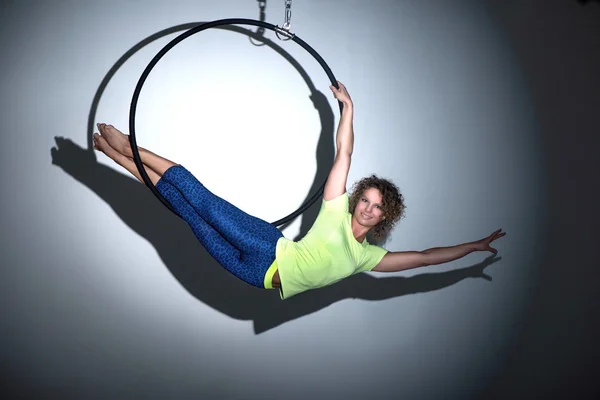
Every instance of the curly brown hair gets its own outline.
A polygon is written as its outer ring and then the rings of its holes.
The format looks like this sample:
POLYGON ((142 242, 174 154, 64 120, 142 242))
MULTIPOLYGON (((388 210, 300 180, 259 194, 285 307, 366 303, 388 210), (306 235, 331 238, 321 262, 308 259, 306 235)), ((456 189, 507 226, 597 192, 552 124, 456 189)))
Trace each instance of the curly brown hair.
POLYGON ((351 190, 351 195, 349 199, 349 211, 353 214, 360 198, 366 189, 374 188, 378 189, 382 196, 382 209, 384 218, 370 232, 375 241, 380 242, 384 241, 395 226, 405 214, 406 207, 403 196, 396 185, 390 181, 373 174, 354 183, 351 190))

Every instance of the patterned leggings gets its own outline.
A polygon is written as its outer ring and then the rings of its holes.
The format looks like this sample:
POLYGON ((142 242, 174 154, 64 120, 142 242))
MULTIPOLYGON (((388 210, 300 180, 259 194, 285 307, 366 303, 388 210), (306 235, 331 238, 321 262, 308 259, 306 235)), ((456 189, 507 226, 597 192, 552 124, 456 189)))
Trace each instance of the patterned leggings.
POLYGON ((267 271, 274 261, 277 242, 283 235, 277 228, 265 221, 247 214, 231 204, 210 192, 183 166, 178 165, 168 168, 156 185, 157 190, 165 197, 175 210, 189 225, 197 238, 212 257, 231 273, 249 284, 264 289, 264 278, 267 271))

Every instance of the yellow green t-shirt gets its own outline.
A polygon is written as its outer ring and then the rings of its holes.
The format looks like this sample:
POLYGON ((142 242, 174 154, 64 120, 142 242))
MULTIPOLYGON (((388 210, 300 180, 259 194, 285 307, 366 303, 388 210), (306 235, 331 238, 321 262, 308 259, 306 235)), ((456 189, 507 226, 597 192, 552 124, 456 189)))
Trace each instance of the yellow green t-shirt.
POLYGON ((349 212, 348 207, 349 202, 347 192, 331 200, 323 202, 316 221, 304 238, 297 242, 284 238, 280 238, 276 247, 276 258, 281 283, 280 294, 281 299, 285 299, 304 291, 330 285, 344 278, 360 272, 372 270, 381 260, 388 251, 380 247, 369 244, 366 239, 361 243, 356 240, 352 232, 351 223, 352 216, 349 212))

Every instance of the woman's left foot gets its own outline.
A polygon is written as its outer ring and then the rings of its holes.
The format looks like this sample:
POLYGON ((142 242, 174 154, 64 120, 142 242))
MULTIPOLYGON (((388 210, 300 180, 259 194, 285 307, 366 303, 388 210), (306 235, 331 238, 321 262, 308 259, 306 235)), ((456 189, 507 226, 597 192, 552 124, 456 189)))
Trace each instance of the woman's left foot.
POLYGON ((116 157, 122 155, 110 145, 104 137, 97 133, 94 133, 93 138, 94 145, 94 149, 98 150, 100 151, 113 160, 116 160, 116 157))
POLYGON ((121 154, 131 158, 133 156, 131 148, 128 137, 129 136, 124 134, 113 126, 102 123, 98 123, 97 126, 101 135, 111 147, 121 154))

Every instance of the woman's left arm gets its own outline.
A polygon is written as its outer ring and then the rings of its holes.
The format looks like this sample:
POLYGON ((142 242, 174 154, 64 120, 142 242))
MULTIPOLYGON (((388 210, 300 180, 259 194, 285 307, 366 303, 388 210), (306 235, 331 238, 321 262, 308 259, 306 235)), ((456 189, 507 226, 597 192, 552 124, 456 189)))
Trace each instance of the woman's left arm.
POLYGON ((499 229, 486 238, 473 242, 465 243, 449 247, 439 247, 421 251, 393 252, 388 252, 373 270, 379 272, 394 272, 421 267, 440 264, 456 260, 465 256, 475 251, 488 251, 497 254, 497 250, 491 247, 490 243, 499 238, 505 236, 506 233, 499 229))

